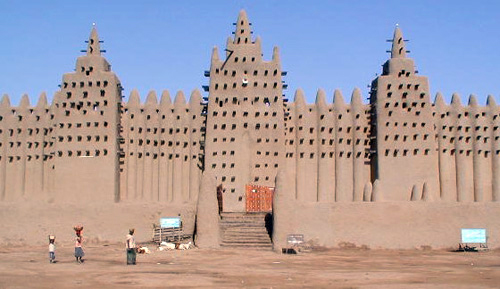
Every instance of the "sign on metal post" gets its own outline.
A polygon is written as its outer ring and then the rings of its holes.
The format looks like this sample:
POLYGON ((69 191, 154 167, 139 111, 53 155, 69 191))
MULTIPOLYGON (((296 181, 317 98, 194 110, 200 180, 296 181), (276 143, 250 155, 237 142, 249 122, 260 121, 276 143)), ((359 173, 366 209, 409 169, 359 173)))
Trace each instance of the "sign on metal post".
POLYGON ((486 229, 467 228, 469 229, 461 229, 462 244, 463 243, 475 243, 486 244, 486 229))
POLYGON ((296 246, 300 245, 304 243, 304 235, 302 234, 290 234, 288 235, 287 236, 287 242, 289 246, 296 246))
POLYGON ((160 227, 163 228, 180 228, 181 224, 181 218, 179 217, 164 217, 160 218, 160 227))

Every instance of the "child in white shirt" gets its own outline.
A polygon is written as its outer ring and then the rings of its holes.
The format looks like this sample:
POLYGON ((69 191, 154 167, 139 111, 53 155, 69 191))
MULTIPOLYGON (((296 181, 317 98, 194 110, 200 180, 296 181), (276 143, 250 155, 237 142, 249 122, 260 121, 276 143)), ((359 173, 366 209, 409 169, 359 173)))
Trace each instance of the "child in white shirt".
POLYGON ((51 235, 49 237, 49 259, 50 263, 55 263, 55 236, 51 235))

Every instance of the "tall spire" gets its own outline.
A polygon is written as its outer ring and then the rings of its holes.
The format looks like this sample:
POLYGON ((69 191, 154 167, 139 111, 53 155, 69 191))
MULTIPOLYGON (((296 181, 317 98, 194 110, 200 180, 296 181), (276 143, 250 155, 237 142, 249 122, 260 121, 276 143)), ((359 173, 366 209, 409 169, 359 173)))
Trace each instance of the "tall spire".
POLYGON ((239 14, 238 19, 236 24, 236 28, 234 42, 235 44, 246 43, 251 43, 251 34, 250 25, 246 12, 242 9, 239 14))
POLYGON ((101 54, 99 37, 98 36, 97 30, 95 24, 94 24, 92 28, 91 33, 89 37, 87 51, 87 56, 94 55, 100 56, 101 54))
POLYGON ((392 42, 391 58, 406 58, 406 50, 402 33, 399 27, 400 26, 396 26, 392 42))
POLYGON ((212 52, 211 60, 212 62, 220 60, 219 59, 219 55, 218 48, 215 46, 214 45, 212 52))

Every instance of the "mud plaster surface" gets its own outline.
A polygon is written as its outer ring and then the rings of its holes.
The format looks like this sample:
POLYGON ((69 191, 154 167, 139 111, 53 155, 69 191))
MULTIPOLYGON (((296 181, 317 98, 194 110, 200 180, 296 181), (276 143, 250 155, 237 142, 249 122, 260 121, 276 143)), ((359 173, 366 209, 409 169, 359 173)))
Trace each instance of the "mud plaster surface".
POLYGON ((73 226, 79 224, 84 225, 84 236, 87 243, 118 242, 123 241, 130 228, 136 228, 135 238, 140 242, 151 241, 154 224, 159 224, 160 217, 172 217, 180 214, 185 233, 193 233, 194 226, 195 204, 187 203, 173 205, 134 203, 109 204, 105 203, 87 203, 83 205, 70 204, 2 203, 0 207, 0 246, 18 246, 23 245, 32 246, 46 243, 49 234, 55 235, 58 242, 72 242, 74 236, 73 226))

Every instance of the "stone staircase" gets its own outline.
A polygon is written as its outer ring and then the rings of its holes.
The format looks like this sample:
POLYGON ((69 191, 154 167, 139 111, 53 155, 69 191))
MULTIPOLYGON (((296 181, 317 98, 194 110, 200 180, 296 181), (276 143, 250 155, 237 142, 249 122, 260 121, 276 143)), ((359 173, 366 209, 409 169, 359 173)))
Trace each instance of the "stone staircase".
POLYGON ((230 212, 223 212, 221 216, 220 226, 221 230, 221 246, 227 248, 244 248, 262 250, 272 250, 272 244, 269 231, 271 228, 272 219, 270 215, 267 216, 267 223, 266 218, 267 212, 250 213, 230 212))

